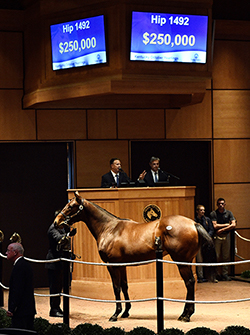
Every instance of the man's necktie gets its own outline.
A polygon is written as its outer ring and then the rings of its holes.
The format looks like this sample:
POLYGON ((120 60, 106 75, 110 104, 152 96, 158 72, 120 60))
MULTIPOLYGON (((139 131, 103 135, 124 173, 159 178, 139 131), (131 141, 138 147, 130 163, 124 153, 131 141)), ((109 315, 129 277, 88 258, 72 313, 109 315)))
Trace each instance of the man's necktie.
POLYGON ((119 174, 116 174, 116 183, 118 187, 119 185, 119 174))
POLYGON ((155 174, 155 182, 158 182, 158 176, 156 171, 155 174))

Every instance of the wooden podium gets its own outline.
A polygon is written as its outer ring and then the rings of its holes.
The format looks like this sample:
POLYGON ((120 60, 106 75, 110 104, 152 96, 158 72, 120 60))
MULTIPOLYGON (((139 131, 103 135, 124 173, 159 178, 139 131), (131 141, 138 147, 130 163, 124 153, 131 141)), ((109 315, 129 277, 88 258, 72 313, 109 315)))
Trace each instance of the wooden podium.
MULTIPOLYGON (((118 217, 130 219, 140 222, 144 222, 143 212, 147 205, 156 205, 160 210, 163 216, 180 214, 194 219, 194 210, 195 187, 191 186, 177 186, 175 187, 151 187, 107 189, 68 189, 68 199, 74 198, 74 191, 78 191, 81 196, 86 199, 95 203, 118 217)), ((105 299, 114 299, 113 291, 110 277, 108 272, 106 266, 92 265, 74 263, 71 290, 72 294, 88 298, 105 299)), ((155 297, 156 293, 156 263, 144 265, 127 267, 130 299, 139 299, 155 297)), ((98 253, 96 242, 91 234, 85 224, 81 222, 74 225, 77 229, 77 233, 74 238, 74 254, 81 256, 80 261, 89 262, 102 263, 98 253)), ((186 291, 184 283, 181 278, 176 264, 164 264, 163 266, 164 282, 164 296, 171 298, 185 298, 186 291)), ((171 260, 170 256, 166 256, 164 260, 171 260)))

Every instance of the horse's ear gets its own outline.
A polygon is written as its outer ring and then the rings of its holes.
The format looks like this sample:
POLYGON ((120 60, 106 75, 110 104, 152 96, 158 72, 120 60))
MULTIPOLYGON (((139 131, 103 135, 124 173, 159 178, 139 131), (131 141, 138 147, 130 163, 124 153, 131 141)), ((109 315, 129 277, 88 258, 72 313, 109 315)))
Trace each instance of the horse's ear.
POLYGON ((81 203, 81 197, 79 193, 77 192, 79 191, 75 191, 74 193, 77 201, 79 203, 81 203))

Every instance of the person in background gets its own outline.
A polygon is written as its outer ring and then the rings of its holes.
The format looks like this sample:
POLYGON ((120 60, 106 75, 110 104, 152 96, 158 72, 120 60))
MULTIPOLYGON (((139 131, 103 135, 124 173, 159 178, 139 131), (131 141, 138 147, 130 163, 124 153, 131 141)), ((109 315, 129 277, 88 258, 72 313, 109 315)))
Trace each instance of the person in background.
POLYGON ((33 272, 31 267, 28 261, 24 259, 23 254, 24 254, 24 250, 23 246, 19 243, 10 243, 6 251, 7 259, 14 264, 11 274, 9 288, 8 308, 7 315, 12 318, 11 327, 14 328, 32 330, 34 329, 34 319, 36 312, 34 293, 33 282, 33 272))
MULTIPOLYGON (((215 231, 215 246, 217 258, 218 262, 221 256, 222 262, 230 262, 230 250, 231 246, 230 235, 230 231, 236 227, 236 221, 231 211, 225 209, 226 203, 224 198, 218 198, 217 203, 217 209, 211 212, 210 215, 215 231)), ((222 266, 222 271, 221 278, 218 274, 218 280, 231 281, 231 279, 228 275, 228 266, 222 266)))
MULTIPOLYGON (((212 238, 213 238, 214 232, 214 228, 210 218, 205 216, 205 208, 204 206, 199 204, 196 208, 196 213, 195 222, 199 223, 203 226, 210 236, 212 238)), ((197 266, 197 270, 198 282, 199 283, 207 282, 208 281, 205 277, 204 279, 204 270, 202 266, 197 266)), ((197 262, 203 262, 203 259, 200 248, 199 250, 196 257, 197 262)), ((215 278, 214 282, 218 282, 215 278)))
POLYGON ((121 167, 121 163, 120 159, 116 158, 112 158, 111 160, 110 158, 110 171, 102 176, 101 183, 101 187, 104 188, 113 188, 120 187, 122 183, 126 183, 128 184, 130 183, 130 179, 127 175, 122 169, 121 167))
POLYGON ((148 172, 145 170, 140 174, 138 180, 144 180, 147 186, 153 187, 158 181, 164 181, 168 182, 170 177, 173 175, 167 173, 160 169, 160 158, 152 156, 149 162, 149 164, 151 169, 148 172))
MULTIPOLYGON (((65 249, 70 250, 70 237, 76 235, 76 227, 70 231, 69 227, 56 228, 53 222, 49 228, 47 232, 48 237, 49 241, 49 249, 46 258, 48 260, 57 259, 63 257, 63 250, 65 249)), ((48 270, 48 276, 49 282, 50 294, 57 294, 62 292, 63 284, 63 264, 62 260, 57 262, 48 262, 45 266, 48 270)), ((50 296, 50 310, 49 315, 52 317, 63 317, 63 312, 61 308, 60 309, 61 297, 59 296, 50 296)), ((54 216, 58 215, 60 211, 56 211, 54 216)))

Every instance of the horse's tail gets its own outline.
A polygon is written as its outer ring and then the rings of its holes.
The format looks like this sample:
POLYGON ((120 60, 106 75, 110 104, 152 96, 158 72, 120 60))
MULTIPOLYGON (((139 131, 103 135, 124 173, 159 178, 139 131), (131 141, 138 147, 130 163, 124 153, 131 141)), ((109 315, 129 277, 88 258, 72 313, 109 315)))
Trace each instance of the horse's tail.
MULTIPOLYGON (((202 225, 196 222, 195 226, 197 230, 199 237, 199 242, 201 250, 202 257, 203 259, 203 263, 216 263, 217 261, 216 253, 213 239, 210 236, 202 225)), ((208 276, 209 281, 214 281, 216 276, 216 266, 206 266, 204 268, 207 278, 208 276)))

